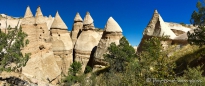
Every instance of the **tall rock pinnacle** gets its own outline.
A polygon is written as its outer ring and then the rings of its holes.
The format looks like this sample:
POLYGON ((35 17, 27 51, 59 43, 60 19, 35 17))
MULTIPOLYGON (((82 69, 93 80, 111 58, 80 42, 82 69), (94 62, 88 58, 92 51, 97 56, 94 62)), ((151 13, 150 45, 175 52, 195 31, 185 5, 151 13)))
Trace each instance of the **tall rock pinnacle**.
POLYGON ((62 29, 68 29, 68 28, 60 16, 57 10, 55 17, 55 18, 52 25, 51 24, 51 28, 62 29))
POLYGON ((24 18, 33 17, 33 15, 31 11, 29 5, 26 9, 26 11, 24 17, 24 18))
POLYGON ((107 23, 105 27, 105 31, 108 32, 122 32, 122 30, 118 23, 111 17, 110 17, 107 22, 107 23))
POLYGON ((40 6, 37 7, 39 8, 37 8, 35 16, 43 16, 40 6))
POLYGON ((170 36, 171 39, 175 37, 176 36, 171 30, 165 23, 160 15, 157 11, 156 9, 153 14, 153 16, 149 23, 145 29, 143 33, 143 35, 156 36, 161 37, 159 36, 166 35, 170 36))
POLYGON ((94 23, 93 22, 93 20, 89 12, 86 12, 86 16, 84 17, 84 21, 83 24, 85 25, 94 23))
POLYGON ((76 22, 80 21, 79 22, 81 21, 82 23, 83 20, 80 15, 81 14, 77 13, 74 19, 75 23, 76 22))
POLYGON ((83 21, 79 13, 77 13, 74 19, 74 22, 71 34, 71 36, 74 46, 76 42, 78 37, 79 36, 81 31, 82 31, 83 26, 83 22, 81 21, 83 21))

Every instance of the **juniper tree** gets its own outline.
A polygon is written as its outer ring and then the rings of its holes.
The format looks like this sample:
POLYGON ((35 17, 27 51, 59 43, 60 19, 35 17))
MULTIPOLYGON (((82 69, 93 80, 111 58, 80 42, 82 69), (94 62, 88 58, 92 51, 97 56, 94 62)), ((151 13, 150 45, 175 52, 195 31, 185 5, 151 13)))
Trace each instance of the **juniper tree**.
POLYGON ((15 70, 15 69, 20 67, 25 66, 26 63, 29 57, 29 54, 27 54, 23 55, 21 51, 23 47, 29 43, 29 41, 24 38, 28 35, 27 34, 23 32, 21 26, 20 28, 14 27, 16 28, 10 28, 10 26, 9 26, 6 33, 1 31, 0 29, 0 71, 8 71, 15 70), (16 66, 15 67, 11 69, 11 66, 8 66, 12 63, 16 64, 16 66))

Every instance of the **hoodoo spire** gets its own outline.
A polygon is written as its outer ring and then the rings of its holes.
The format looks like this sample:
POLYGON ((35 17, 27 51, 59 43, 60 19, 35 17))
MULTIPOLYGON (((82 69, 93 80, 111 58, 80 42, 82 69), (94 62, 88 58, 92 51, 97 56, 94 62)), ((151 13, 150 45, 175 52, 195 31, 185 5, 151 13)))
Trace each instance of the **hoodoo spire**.
POLYGON ((24 17, 24 18, 33 17, 33 15, 31 11, 29 6, 27 6, 26 11, 24 17))
POLYGON ((37 8, 35 16, 43 16, 40 6, 37 7, 39 8, 37 8))
POLYGON ((118 23, 111 17, 110 17, 107 22, 107 23, 105 27, 105 31, 108 32, 122 32, 122 30, 118 23))
POLYGON ((55 17, 55 18, 52 25, 51 24, 51 28, 62 29, 68 29, 66 25, 62 19, 61 18, 57 10, 55 17))
POLYGON ((165 23, 160 15, 157 11, 156 9, 153 14, 153 16, 146 28, 143 33, 144 35, 157 36, 161 36, 166 35, 170 36, 171 39, 175 37, 176 36, 171 30, 165 23))
POLYGON ((86 24, 84 25, 88 24, 92 24, 93 22, 93 20, 89 12, 86 12, 86 15, 85 15, 83 24, 86 24))
POLYGON ((83 21, 83 20, 80 15, 81 14, 77 13, 74 19, 75 23, 77 21, 83 21))

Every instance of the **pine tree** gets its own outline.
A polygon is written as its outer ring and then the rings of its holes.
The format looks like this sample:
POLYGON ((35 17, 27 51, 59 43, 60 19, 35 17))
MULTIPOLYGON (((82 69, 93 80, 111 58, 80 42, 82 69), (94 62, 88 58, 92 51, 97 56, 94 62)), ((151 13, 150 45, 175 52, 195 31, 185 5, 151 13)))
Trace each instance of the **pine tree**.
POLYGON ((84 75, 76 75, 80 73, 82 68, 82 64, 79 62, 75 62, 77 61, 73 62, 70 66, 69 70, 68 75, 64 77, 63 82, 64 86, 70 86, 76 83, 78 83, 82 81, 83 81, 84 77, 84 75))
POLYGON ((202 4, 199 0, 196 5, 196 6, 198 10, 199 11, 194 11, 191 16, 191 20, 190 18, 191 23, 195 26, 197 26, 197 29, 194 29, 194 32, 189 32, 187 33, 188 37, 188 40, 190 44, 200 45, 199 46, 205 45, 205 34, 204 36, 205 32, 205 6, 204 1, 202 4))

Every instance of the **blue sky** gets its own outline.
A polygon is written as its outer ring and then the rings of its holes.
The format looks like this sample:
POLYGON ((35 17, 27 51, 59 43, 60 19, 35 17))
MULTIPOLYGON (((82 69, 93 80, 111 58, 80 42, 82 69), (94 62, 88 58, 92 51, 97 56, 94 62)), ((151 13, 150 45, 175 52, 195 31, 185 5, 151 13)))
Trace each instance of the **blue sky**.
POLYGON ((34 15, 37 7, 40 6, 44 16, 46 16, 50 15, 55 16, 56 11, 58 10, 61 17, 67 25, 69 30, 69 32, 72 28, 73 22, 76 12, 79 12, 82 18, 84 18, 86 11, 89 11, 91 15, 94 20, 94 26, 100 28, 104 28, 105 25, 109 17, 112 16, 118 23, 121 27, 123 31, 123 34, 133 46, 138 45, 141 40, 142 36, 142 32, 149 22, 152 16, 154 10, 157 9, 160 14, 164 20, 164 21, 169 22, 174 22, 179 23, 183 22, 189 24, 190 17, 193 11, 196 10, 196 6, 195 6, 198 0, 1 0, 0 11, 0 13, 4 13, 15 17, 23 17, 27 6, 29 5, 34 15))

